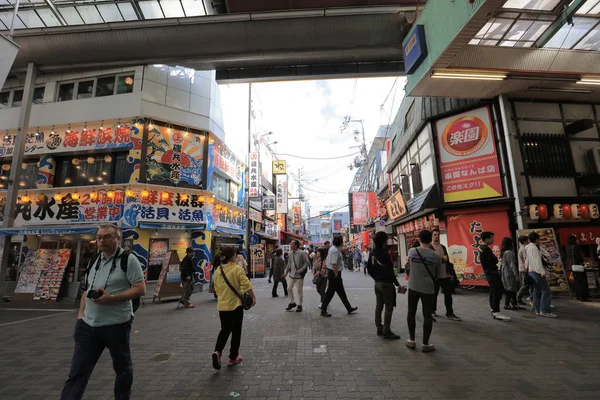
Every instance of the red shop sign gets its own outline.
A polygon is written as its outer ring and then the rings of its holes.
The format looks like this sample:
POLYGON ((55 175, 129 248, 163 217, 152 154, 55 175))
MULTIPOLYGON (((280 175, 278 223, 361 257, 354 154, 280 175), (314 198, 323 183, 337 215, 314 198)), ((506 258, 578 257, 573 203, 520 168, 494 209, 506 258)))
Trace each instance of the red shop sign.
POLYGON ((589 227, 580 227, 558 228, 556 231, 561 245, 566 245, 569 236, 574 235, 577 237, 579 244, 586 245, 595 244, 595 239, 600 236, 600 226, 591 226, 589 227))

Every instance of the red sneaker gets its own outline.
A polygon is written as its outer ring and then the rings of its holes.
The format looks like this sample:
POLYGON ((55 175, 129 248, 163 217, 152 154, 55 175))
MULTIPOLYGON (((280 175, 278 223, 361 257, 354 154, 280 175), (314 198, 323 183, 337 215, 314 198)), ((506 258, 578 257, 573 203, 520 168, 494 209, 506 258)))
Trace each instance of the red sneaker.
POLYGON ((235 359, 229 359, 228 364, 228 366, 232 366, 237 364, 243 361, 243 357, 238 355, 235 359))
POLYGON ((212 355, 212 364, 214 369, 219 370, 221 369, 221 354, 217 351, 215 351, 212 355))

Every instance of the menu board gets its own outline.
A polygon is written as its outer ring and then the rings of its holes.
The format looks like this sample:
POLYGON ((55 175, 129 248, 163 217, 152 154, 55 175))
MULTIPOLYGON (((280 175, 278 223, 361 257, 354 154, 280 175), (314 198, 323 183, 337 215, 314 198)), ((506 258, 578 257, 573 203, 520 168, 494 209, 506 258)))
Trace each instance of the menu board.
POLYGON ((251 272, 257 274, 265 274, 265 245, 262 243, 251 246, 250 245, 251 263, 251 272))
POLYGON ((35 289, 33 299, 38 300, 42 299, 49 300, 56 300, 63 280, 64 273, 70 257, 71 249, 58 249, 56 250, 38 250, 38 252, 43 252, 43 256, 40 258, 43 260, 43 264, 37 285, 35 289))
POLYGON ((569 292, 568 280, 564 270, 559 248, 553 228, 540 228, 536 229, 517 230, 517 236, 526 236, 533 232, 540 234, 540 246, 548 253, 549 257, 548 261, 550 265, 548 272, 547 281, 552 291, 557 292, 569 292))
POLYGON ((39 250, 37 251, 32 251, 27 254, 23 263, 22 261, 19 278, 14 293, 34 293, 39 279, 40 273, 44 264, 45 252, 49 250, 39 250))
POLYGON ((162 268, 157 282, 153 293, 154 297, 158 297, 160 290, 166 274, 167 274, 169 268, 169 264, 171 257, 171 253, 168 253, 163 255, 162 266, 162 268))
POLYGON ((173 264, 169 265, 166 279, 166 283, 177 283, 181 282, 180 264, 179 263, 177 264, 173 264))
POLYGON ((169 247, 169 243, 168 238, 164 240, 152 240, 150 244, 149 260, 148 264, 152 266, 158 265, 162 265, 166 254, 167 254, 169 247))

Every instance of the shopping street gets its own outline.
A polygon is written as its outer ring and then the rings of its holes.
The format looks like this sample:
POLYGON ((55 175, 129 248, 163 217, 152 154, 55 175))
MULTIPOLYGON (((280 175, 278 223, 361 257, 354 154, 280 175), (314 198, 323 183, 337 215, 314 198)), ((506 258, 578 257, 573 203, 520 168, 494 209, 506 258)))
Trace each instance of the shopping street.
MULTIPOLYGON (((209 293, 194 294, 195 309, 175 309, 176 303, 151 304, 149 300, 137 313, 132 333, 132 347, 135 377, 133 399, 355 399, 411 398, 416 399, 458 398, 467 399, 593 399, 600 389, 596 374, 600 363, 600 319, 598 302, 584 304, 562 298, 554 300, 559 318, 554 320, 535 317, 530 311, 507 312, 514 320, 509 323, 494 321, 489 315, 486 293, 460 290, 454 298, 456 313, 463 318, 463 322, 451 322, 442 317, 437 318, 432 338, 439 351, 429 354, 408 350, 401 341, 386 341, 375 336, 372 318, 375 301, 370 278, 355 272, 346 272, 344 277, 351 302, 359 307, 358 314, 348 316, 336 297, 329 308, 335 317, 326 320, 318 315, 316 293, 308 278, 305 283, 305 311, 301 314, 283 311, 288 302, 282 297, 272 299, 267 279, 254 280, 259 304, 245 315, 241 352, 245 359, 241 365, 217 372, 212 369, 210 359, 219 325, 215 301, 209 293)), ((49 311, 14 311, 9 304, 0 308, 0 340, 4 348, 0 362, 0 400, 57 399, 67 374, 72 353, 72 333, 76 314, 59 303, 49 311)), ((86 391, 85 399, 107 399, 112 397, 113 375, 109 355, 105 352, 97 366, 86 391)), ((406 298, 400 295, 391 327, 406 340, 406 298)), ((418 313, 418 336, 422 319, 418 313)))

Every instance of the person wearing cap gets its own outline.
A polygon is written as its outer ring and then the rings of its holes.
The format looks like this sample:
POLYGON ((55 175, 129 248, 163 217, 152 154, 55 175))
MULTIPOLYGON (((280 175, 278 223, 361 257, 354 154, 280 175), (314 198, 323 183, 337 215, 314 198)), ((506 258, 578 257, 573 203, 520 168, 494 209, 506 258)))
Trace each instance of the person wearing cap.
POLYGON ((186 255, 183 259, 180 266, 181 277, 184 293, 180 301, 181 303, 185 305, 185 308, 194 308, 194 305, 189 301, 191 296, 193 292, 195 282, 194 277, 195 276, 194 261, 193 257, 194 255, 194 250, 191 246, 186 249, 186 255))

